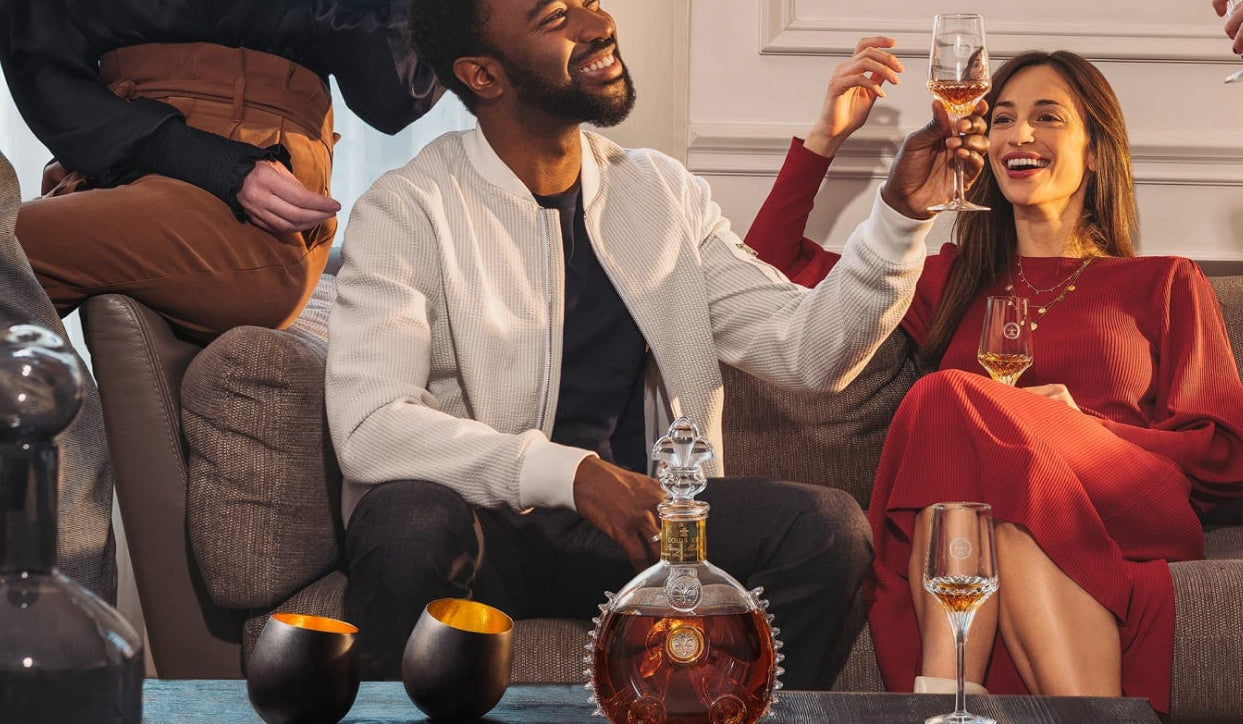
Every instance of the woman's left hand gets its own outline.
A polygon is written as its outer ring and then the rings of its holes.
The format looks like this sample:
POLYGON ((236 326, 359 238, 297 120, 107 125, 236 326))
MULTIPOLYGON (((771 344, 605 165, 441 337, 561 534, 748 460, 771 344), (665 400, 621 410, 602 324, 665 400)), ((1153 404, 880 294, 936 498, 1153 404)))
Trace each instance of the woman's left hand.
POLYGON ((1049 384, 1018 388, 1051 399, 1061 401, 1078 412, 1080 409, 1064 384, 1049 384))
POLYGON ((884 50, 897 44, 894 39, 883 36, 865 37, 859 41, 851 58, 841 63, 831 76, 820 113, 808 134, 804 147, 813 152, 828 157, 833 156, 848 137, 865 123, 875 102, 885 95, 882 85, 887 82, 896 85, 904 68, 898 57, 884 50))

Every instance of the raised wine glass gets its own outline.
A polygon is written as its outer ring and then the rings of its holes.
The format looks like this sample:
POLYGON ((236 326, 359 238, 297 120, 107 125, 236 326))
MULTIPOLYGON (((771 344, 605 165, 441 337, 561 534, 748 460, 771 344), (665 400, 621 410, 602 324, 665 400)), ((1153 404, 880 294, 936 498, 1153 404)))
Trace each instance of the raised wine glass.
POLYGON ((1019 378, 1033 363, 1030 321, 1028 315, 1028 299, 1023 297, 1001 296, 987 297, 987 305, 979 343, 977 358, 993 379, 1013 387, 1019 378))
POLYGON ((925 724, 996 724, 992 718, 968 713, 965 703, 965 649, 967 632, 978 609, 998 588, 991 506, 981 503, 960 502, 933 504, 928 554, 924 568, 923 588, 937 599, 947 613, 954 634, 956 647, 956 695, 954 712, 925 719, 925 724))
MULTIPOLYGON (((942 104, 953 123, 969 115, 976 105, 987 93, 991 85, 983 19, 979 14, 939 14, 935 16, 929 66, 928 89, 942 104)), ((965 198, 964 172, 962 159, 954 154, 954 196, 949 202, 931 207, 929 211, 988 211, 988 207, 972 203, 965 198)))

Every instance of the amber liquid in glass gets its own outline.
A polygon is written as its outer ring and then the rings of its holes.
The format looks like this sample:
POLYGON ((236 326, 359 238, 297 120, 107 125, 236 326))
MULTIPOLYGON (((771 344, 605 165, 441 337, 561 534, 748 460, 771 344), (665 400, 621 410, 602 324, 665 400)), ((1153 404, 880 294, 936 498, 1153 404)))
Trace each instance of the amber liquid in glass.
POLYGON ((1032 365, 1033 360, 1032 355, 1013 353, 995 353, 990 352, 978 354, 978 361, 989 373, 992 379, 1012 386, 1022 373, 1032 365))
POLYGON ((935 597, 949 613, 967 613, 972 612, 997 590, 997 579, 974 576, 944 576, 927 580, 924 585, 925 589, 935 597))
POLYGON ((610 721, 634 724, 695 724, 706 721, 728 724, 751 724, 765 713, 772 689, 775 652, 761 610, 743 612, 690 616, 683 618, 629 614, 615 615, 600 633, 594 652, 597 675, 596 689, 599 705, 610 721), (710 718, 704 719, 705 708, 710 718))
POLYGON ((927 87, 931 94, 941 101, 947 112, 952 119, 964 117, 970 114, 977 104, 987 93, 990 88, 990 80, 982 80, 955 81, 947 80, 927 80, 927 87))

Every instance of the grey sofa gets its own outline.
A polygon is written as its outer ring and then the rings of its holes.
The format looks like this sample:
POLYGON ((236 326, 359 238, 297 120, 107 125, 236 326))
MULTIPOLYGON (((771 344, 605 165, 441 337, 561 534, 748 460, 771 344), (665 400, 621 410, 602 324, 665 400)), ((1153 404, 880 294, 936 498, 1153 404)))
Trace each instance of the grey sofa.
MULTIPOLYGON (((339 476, 324 422, 322 380, 325 345, 322 335, 332 291, 328 275, 298 324, 288 332, 246 327, 232 330, 205 348, 176 338, 160 318, 127 297, 112 295, 93 299, 84 307, 84 325, 102 394, 121 507, 157 673, 166 678, 223 678, 241 676, 243 657, 271 611, 284 609, 340 617, 346 576, 340 563, 339 476)), ((812 399, 779 391, 741 372, 725 367, 727 448, 731 475, 761 474, 844 488, 866 505, 887 422, 906 389, 921 374, 906 336, 898 331, 882 347, 860 378, 843 394, 812 399)), ((1178 722, 1238 721, 1243 714, 1243 529, 1243 515, 1229 510, 1205 522, 1208 560, 1171 566, 1178 595, 1172 714, 1178 722)), ((567 620, 519 621, 514 681, 580 681, 587 623, 567 620)), ((881 690, 862 601, 836 654, 843 667, 835 687, 839 690, 881 690)), ((1214 278, 1239 364, 1243 364, 1243 275, 1214 278)), ((1242 275, 1243 266, 1205 267, 1211 273, 1242 275)))

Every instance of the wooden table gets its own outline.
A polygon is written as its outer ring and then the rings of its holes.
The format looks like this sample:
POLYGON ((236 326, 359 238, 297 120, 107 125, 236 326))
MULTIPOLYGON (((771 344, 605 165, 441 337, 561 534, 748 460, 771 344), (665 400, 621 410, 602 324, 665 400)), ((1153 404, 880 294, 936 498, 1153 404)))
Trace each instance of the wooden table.
MULTIPOLYGON (((925 717, 953 710, 953 696, 896 694, 812 692, 781 692, 772 718, 761 720, 767 724, 822 724, 829 721, 868 724, 922 723, 925 717)), ((148 680, 144 689, 144 721, 153 724, 263 724, 248 702, 244 680, 175 681, 148 680)), ((1146 700, 1060 697, 968 696, 968 710, 994 717, 1000 724, 1072 724, 1079 721, 1106 724, 1159 724, 1146 700)), ((514 685, 484 721, 493 724, 592 724, 606 720, 589 716, 593 709, 586 701, 587 693, 580 685, 514 685)), ((366 682, 361 685, 354 707, 342 722, 360 724, 417 724, 426 720, 410 702, 400 682, 366 682)))

